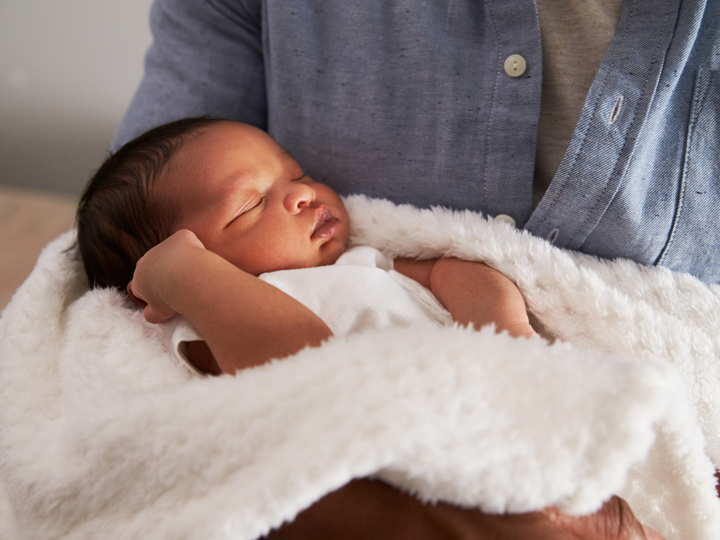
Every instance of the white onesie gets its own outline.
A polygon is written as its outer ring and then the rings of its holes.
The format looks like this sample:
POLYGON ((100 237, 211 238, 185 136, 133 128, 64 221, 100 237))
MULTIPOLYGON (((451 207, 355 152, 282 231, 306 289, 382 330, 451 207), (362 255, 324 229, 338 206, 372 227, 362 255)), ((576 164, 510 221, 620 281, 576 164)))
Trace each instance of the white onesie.
MULTIPOLYGON (((452 324, 452 318, 449 313, 428 290, 415 281, 395 271, 393 261, 374 248, 362 246, 347 250, 334 265, 292 270, 285 270, 261 274, 259 278, 288 294, 306 306, 326 323, 335 336, 343 336, 352 333, 385 328, 429 325, 433 326, 452 324)), ((183 343, 203 339, 184 317, 177 317, 162 325, 169 345, 177 358, 193 370, 198 371, 186 358, 183 343)))

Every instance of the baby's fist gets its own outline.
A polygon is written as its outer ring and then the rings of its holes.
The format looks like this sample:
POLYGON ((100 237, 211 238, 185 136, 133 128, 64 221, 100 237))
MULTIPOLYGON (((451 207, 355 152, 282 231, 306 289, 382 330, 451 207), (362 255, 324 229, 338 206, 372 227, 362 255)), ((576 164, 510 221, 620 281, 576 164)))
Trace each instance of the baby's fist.
POLYGON ((191 230, 183 229, 178 231, 162 242, 152 248, 138 260, 132 280, 127 284, 127 293, 135 303, 143 307, 144 318, 150 323, 157 324, 172 318, 177 313, 164 299, 169 291, 164 290, 168 285, 167 277, 176 268, 186 262, 189 254, 193 249, 205 249, 203 244, 191 230))

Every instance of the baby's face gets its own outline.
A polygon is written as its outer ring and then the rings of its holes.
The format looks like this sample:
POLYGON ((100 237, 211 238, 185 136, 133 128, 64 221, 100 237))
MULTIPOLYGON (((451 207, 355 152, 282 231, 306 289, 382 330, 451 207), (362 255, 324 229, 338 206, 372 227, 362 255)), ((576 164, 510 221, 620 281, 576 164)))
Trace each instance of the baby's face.
POLYGON ((305 176, 297 162, 269 136, 261 130, 239 123, 223 122, 211 126, 185 144, 170 161, 160 185, 161 196, 180 202, 181 209, 176 229, 188 229, 194 232, 207 249, 221 256, 239 268, 254 275, 276 270, 302 268, 333 264, 344 251, 349 236, 349 219, 341 199, 332 189, 305 176))

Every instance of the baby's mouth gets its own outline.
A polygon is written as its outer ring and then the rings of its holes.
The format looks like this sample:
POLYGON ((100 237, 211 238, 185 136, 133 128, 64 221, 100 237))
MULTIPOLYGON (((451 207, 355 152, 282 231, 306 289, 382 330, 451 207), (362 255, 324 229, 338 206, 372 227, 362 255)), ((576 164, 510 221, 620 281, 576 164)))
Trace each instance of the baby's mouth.
POLYGON ((335 233, 340 224, 339 219, 335 218, 330 208, 326 206, 322 206, 316 217, 314 230, 311 236, 312 239, 322 238, 331 238, 335 233))

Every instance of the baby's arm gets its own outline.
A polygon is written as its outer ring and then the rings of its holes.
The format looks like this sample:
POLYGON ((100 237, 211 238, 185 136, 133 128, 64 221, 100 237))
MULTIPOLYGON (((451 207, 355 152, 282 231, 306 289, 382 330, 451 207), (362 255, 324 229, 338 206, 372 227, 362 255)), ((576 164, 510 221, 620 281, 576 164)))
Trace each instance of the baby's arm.
POLYGON ((128 286, 128 293, 146 303, 144 314, 149 322, 158 323, 168 319, 177 313, 184 315, 203 337, 222 372, 231 374, 240 369, 261 364, 273 358, 281 358, 292 354, 307 346, 316 346, 332 335, 326 324, 306 307, 276 288, 241 270, 214 253, 207 250, 192 232, 183 229, 149 251, 138 262, 133 279, 128 286))
POLYGON ((454 258, 445 258, 421 261, 406 259, 395 259, 395 270, 417 281, 431 291, 451 314, 454 320, 462 324, 473 324, 477 329, 494 321, 497 331, 507 330, 511 335, 530 337, 536 334, 530 325, 523 297, 516 285, 503 274, 482 263, 466 261, 454 258))

